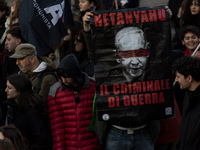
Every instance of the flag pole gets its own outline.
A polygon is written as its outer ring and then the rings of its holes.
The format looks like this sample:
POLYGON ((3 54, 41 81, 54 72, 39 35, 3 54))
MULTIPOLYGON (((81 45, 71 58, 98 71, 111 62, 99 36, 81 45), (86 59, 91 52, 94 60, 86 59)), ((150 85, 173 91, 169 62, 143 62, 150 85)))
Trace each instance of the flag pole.
POLYGON ((192 54, 191 56, 193 57, 195 55, 198 50, 200 46, 200 43, 199 43, 195 50, 192 54))
POLYGON ((117 0, 115 0, 115 5, 117 10, 118 9, 118 5, 117 0))

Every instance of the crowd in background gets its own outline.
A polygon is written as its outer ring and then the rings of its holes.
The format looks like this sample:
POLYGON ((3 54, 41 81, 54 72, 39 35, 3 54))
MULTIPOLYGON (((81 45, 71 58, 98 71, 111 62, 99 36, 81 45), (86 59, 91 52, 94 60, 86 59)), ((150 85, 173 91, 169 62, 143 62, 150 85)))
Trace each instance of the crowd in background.
MULTIPOLYGON (((142 149, 171 150, 188 150, 186 149, 196 150, 200 148, 200 139, 194 132, 198 132, 200 128, 195 120, 190 120, 186 117, 189 113, 193 119, 193 113, 198 117, 197 112, 190 113, 189 104, 186 100, 200 95, 199 88, 199 78, 194 75, 199 75, 199 71, 193 72, 190 63, 196 66, 195 70, 199 70, 200 49, 198 46, 200 42, 200 0, 169 0, 167 8, 171 14, 171 25, 175 32, 172 37, 172 59, 175 83, 173 88, 175 109, 175 118, 159 120, 134 128, 136 141, 132 140, 128 134, 123 134, 126 128, 106 124, 101 122, 97 122, 97 131, 88 131, 93 115, 93 102, 95 98, 95 84, 94 57, 93 42, 91 36, 90 17, 94 14, 90 11, 116 9, 115 1, 111 0, 79 0, 77 5, 71 6, 74 19, 74 27, 67 29, 68 35, 64 36, 59 44, 52 48, 43 56, 37 56, 37 51, 34 45, 27 42, 22 36, 20 29, 19 15, 20 5, 23 0, 14 0, 13 4, 10 8, 5 0, 0 0, 0 107, 0 149, 3 150, 61 150, 70 149, 97 150, 103 149, 110 150, 114 147, 125 150, 129 144, 134 147, 142 149), (189 127, 188 122, 192 125, 193 131, 187 135, 185 131, 189 127), (187 74, 182 70, 181 65, 190 67, 187 74), (182 84, 181 75, 184 75, 188 85, 182 84), (124 135, 122 141, 114 131, 124 135), (182 119, 184 120, 183 125, 180 124, 182 119), (195 141, 189 140, 189 138, 197 140, 195 141), (147 136, 141 136, 142 133, 147 136), (195 49, 199 50, 194 53, 195 49), (122 143, 123 140, 128 142, 122 143), (190 92, 188 97, 188 89, 190 92), (189 77, 192 77, 191 81, 189 77)), ((119 9, 134 8, 139 7, 139 0, 117 0, 119 9)))

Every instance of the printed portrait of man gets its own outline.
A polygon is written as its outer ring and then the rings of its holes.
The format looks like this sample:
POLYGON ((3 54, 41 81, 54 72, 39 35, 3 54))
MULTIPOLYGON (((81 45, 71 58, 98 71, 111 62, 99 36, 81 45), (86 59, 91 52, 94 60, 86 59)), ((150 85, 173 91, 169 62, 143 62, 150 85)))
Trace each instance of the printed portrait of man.
POLYGON ((115 36, 115 45, 117 49, 117 57, 118 57, 116 61, 119 63, 123 73, 123 75, 126 79, 127 82, 138 81, 143 81, 143 80, 145 73, 145 69, 149 55, 149 41, 148 43, 144 33, 140 28, 136 27, 127 27, 120 29, 115 36))

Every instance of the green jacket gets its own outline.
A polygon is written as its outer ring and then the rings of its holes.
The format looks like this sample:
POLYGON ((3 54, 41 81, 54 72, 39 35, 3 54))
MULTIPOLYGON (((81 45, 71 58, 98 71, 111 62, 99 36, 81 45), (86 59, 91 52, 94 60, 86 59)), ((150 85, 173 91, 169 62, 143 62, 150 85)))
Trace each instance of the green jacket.
MULTIPOLYGON (((39 94, 40 97, 41 95, 43 107, 43 113, 42 113, 45 120, 45 122, 49 120, 48 118, 49 118, 48 100, 48 95, 51 84, 52 85, 57 82, 57 80, 53 74, 47 74, 43 79, 41 83, 41 88, 38 94, 39 94)), ((54 64, 49 58, 45 57, 38 57, 39 61, 41 62, 45 62, 47 65, 46 69, 43 71, 51 71, 55 72, 56 68, 54 64)), ((24 75, 31 81, 33 89, 35 89, 37 81, 37 75, 41 72, 29 72, 24 75)))

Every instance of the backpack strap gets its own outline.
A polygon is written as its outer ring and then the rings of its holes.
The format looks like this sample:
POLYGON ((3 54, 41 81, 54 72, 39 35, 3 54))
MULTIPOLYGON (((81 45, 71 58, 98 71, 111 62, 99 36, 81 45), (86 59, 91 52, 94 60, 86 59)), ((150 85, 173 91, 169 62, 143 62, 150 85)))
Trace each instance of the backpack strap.
POLYGON ((58 78, 56 74, 54 73, 56 72, 50 71, 42 71, 44 72, 40 72, 37 76, 37 80, 35 88, 36 93, 39 94, 39 93, 41 89, 41 84, 43 79, 46 75, 50 74, 55 75, 53 76, 57 79, 55 80, 58 80, 58 78))

